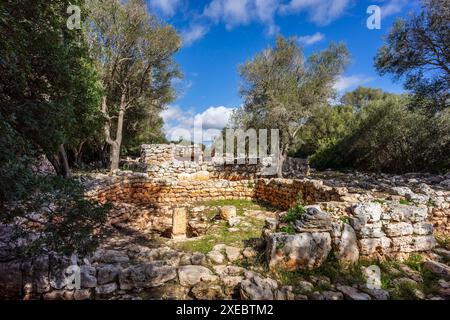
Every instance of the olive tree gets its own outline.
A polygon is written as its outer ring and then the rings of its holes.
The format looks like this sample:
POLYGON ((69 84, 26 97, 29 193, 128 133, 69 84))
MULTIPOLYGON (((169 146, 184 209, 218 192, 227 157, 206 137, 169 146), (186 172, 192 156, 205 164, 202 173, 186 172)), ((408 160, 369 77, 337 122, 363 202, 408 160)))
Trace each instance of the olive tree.
POLYGON ((181 41, 174 28, 161 22, 154 16, 149 13, 143 0, 131 0, 124 2, 117 0, 88 1, 89 18, 86 24, 88 29, 87 36, 101 76, 104 93, 101 100, 101 110, 106 120, 104 127, 104 137, 110 148, 110 170, 118 169, 125 122, 128 114, 137 108, 155 108, 160 110, 174 98, 174 92, 171 86, 171 80, 180 75, 177 66, 173 61, 173 55, 180 47, 181 41))
POLYGON ((234 114, 235 125, 258 129, 264 128, 269 129, 279 129, 280 135, 280 152, 278 152, 278 163, 277 176, 282 177, 282 167, 290 148, 302 127, 317 108, 328 103, 334 92, 333 86, 348 62, 349 55, 345 45, 331 43, 326 50, 316 53, 305 59, 302 50, 298 45, 296 39, 287 39, 277 36, 275 48, 268 48, 259 53, 251 60, 247 62, 239 69, 243 82, 241 89, 241 94, 244 100, 243 107, 234 114))

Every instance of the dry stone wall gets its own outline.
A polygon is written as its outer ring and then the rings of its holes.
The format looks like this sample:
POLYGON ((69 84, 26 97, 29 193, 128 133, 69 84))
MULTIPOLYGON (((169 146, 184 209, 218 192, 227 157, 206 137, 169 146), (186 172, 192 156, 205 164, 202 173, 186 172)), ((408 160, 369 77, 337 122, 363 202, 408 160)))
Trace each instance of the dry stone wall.
MULTIPOLYGON (((196 145, 191 146, 187 146, 171 144, 166 145, 162 144, 142 145, 140 162, 147 166, 147 171, 150 177, 157 178, 164 177, 178 179, 191 179, 192 176, 201 175, 208 176, 208 178, 232 180, 232 181, 254 179, 267 176, 263 172, 265 162, 271 158, 255 159, 254 163, 246 159, 236 159, 233 157, 209 157, 204 154, 201 147, 196 145)), ((283 170, 285 174, 293 177, 305 176, 309 175, 310 168, 307 159, 288 158, 283 165, 283 170)))

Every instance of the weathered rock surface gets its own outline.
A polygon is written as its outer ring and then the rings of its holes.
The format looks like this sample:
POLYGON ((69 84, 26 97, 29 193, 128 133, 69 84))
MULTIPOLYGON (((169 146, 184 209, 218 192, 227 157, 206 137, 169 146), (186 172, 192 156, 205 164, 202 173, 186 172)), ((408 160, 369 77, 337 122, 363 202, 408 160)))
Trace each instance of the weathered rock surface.
POLYGON ((321 265, 328 255, 331 250, 331 237, 329 233, 321 232, 310 233, 308 232, 292 235, 281 233, 272 234, 268 239, 266 252, 270 268, 283 268, 289 270, 303 269, 316 267, 321 265))
POLYGON ((178 273, 180 284, 184 286, 192 286, 202 281, 205 282, 211 282, 217 280, 217 276, 214 275, 211 270, 202 266, 198 266, 193 265, 189 266, 183 266, 179 268, 178 273))
POLYGON ((132 266, 125 269, 123 269, 119 277, 120 289, 123 290, 128 290, 136 288, 144 288, 160 286, 161 285, 168 281, 175 279, 177 276, 176 268, 169 266, 163 266, 159 263, 152 263, 148 264, 144 264, 132 266))

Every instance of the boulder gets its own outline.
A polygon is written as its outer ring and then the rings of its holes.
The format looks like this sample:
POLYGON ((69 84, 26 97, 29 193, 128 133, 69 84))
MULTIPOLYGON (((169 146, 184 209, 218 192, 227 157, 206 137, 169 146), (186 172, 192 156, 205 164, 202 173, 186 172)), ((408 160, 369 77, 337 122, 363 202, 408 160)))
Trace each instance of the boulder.
POLYGON ((169 266, 163 266, 159 263, 155 263, 135 265, 125 269, 120 273, 119 278, 120 290, 128 290, 136 288, 143 288, 156 287, 161 285, 168 281, 175 279, 177 275, 176 268, 169 266))
POLYGON ((211 270, 207 268, 202 266, 189 265, 187 266, 183 266, 179 268, 178 273, 180 284, 184 286, 192 286, 202 281, 205 282, 209 282, 217 280, 217 276, 214 275, 211 270))
POLYGON ((240 291, 240 295, 243 300, 274 300, 274 291, 277 290, 278 286, 275 280, 268 278, 264 278, 259 274, 249 271, 245 275, 245 279, 241 283, 240 291))
POLYGON ((230 262, 233 262, 242 259, 241 249, 237 247, 227 246, 225 249, 225 251, 227 258, 230 262))
POLYGON ((129 262, 129 258, 126 252, 125 251, 111 250, 99 250, 94 253, 93 261, 96 262, 107 264, 121 263, 125 263, 129 262))
POLYGON ((225 259, 224 255, 219 251, 212 250, 207 254, 207 258, 213 263, 216 264, 220 264, 224 263, 225 259))
POLYGON ((95 288, 95 292, 96 294, 101 296, 105 295, 109 295, 113 293, 117 290, 117 284, 115 283, 108 283, 110 284, 106 284, 98 286, 95 288))
POLYGON ((200 300, 224 300, 225 296, 221 286, 217 285, 212 285, 208 283, 202 282, 201 282, 197 284, 192 288, 191 292, 195 299, 200 300))
POLYGON ((377 203, 359 203, 355 204, 351 207, 352 217, 349 219, 352 223, 352 227, 356 230, 361 229, 357 226, 361 225, 363 226, 369 223, 374 223, 380 221, 382 212, 381 204, 377 203))
POLYGON ((336 256, 338 260, 344 263, 356 263, 359 259, 359 251, 357 239, 356 234, 353 228, 348 224, 344 224, 339 241, 336 252, 336 256))
POLYGON ((197 252, 191 256, 190 260, 193 266, 194 265, 202 265, 206 263, 206 257, 203 253, 197 252))
POLYGON ((446 280, 450 279, 450 267, 445 264, 431 260, 424 262, 424 267, 431 272, 439 277, 445 278, 446 280))
POLYGON ((82 288, 93 288, 97 286, 96 269, 93 267, 88 265, 84 265, 80 267, 81 285, 82 288))
POLYGON ((323 291, 322 294, 324 300, 343 300, 344 298, 343 294, 341 292, 329 291, 323 291))
POLYGON ((220 208, 220 216, 223 220, 228 221, 232 218, 236 217, 237 211, 235 206, 224 206, 220 208))
POLYGON ((336 289, 343 293, 343 294, 347 300, 371 300, 371 298, 368 294, 358 291, 356 288, 348 286, 340 285, 336 285, 336 289))
POLYGON ((332 222, 331 218, 329 214, 321 211, 316 207, 311 206, 311 207, 306 208, 306 212, 299 220, 295 221, 295 230, 298 232, 327 232, 331 231, 332 227, 332 222))
POLYGON ((408 193, 410 193, 413 191, 410 188, 406 187, 393 187, 388 191, 392 194, 395 195, 404 196, 408 193))
POLYGON ((99 285, 108 284, 106 283, 116 282, 120 273, 121 269, 119 266, 115 265, 103 265, 99 267, 98 266, 97 272, 98 270, 97 277, 97 281, 99 285))
POLYGON ((307 269, 320 266, 326 258, 331 250, 331 238, 329 233, 319 232, 313 233, 305 232, 300 234, 290 235, 283 233, 277 233, 273 234, 268 238, 266 250, 266 254, 270 268, 276 268, 280 267, 287 270, 307 269))

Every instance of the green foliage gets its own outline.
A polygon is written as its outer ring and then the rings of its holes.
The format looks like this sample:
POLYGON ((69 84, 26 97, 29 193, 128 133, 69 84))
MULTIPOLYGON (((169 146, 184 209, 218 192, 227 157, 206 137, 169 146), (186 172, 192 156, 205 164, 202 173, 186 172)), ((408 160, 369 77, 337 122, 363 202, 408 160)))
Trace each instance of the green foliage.
POLYGON ((408 20, 398 19, 387 37, 385 45, 379 50, 375 60, 375 66, 382 75, 389 73, 394 75, 395 79, 406 78, 405 87, 414 93, 414 98, 412 106, 427 110, 431 115, 449 107, 448 100, 450 96, 450 58, 447 53, 450 46, 450 6, 448 0, 424 0, 421 13, 415 15, 411 15, 408 20))
MULTIPOLYGON (((285 39, 279 35, 276 40, 276 47, 266 49, 240 67, 240 74, 244 81, 240 91, 244 101, 244 106, 234 114, 234 126, 242 128, 266 129, 275 128, 280 130, 280 145, 282 157, 286 156, 290 147, 307 118, 311 116, 314 110, 327 103, 333 92, 332 85, 346 66, 348 59, 348 53, 345 46, 332 43, 326 50, 312 55, 305 61, 302 51, 295 39, 285 39)), ((282 175, 281 168, 277 174, 282 175)))
POLYGON ((306 212, 306 211, 303 205, 302 204, 298 204, 294 207, 289 209, 286 214, 282 217, 282 222, 290 224, 295 222, 296 220, 300 220, 306 212))
POLYGON ((89 10, 89 17, 85 25, 87 29, 86 35, 90 46, 91 53, 95 60, 104 90, 102 98, 101 110, 107 120, 103 130, 104 139, 109 146, 110 163, 111 169, 118 169, 121 148, 124 141, 128 152, 137 154, 138 144, 146 140, 160 141, 164 139, 161 132, 162 124, 159 113, 164 107, 174 99, 175 93, 172 84, 172 80, 181 76, 177 65, 174 61, 174 55, 180 47, 181 41, 175 29, 162 21, 148 11, 147 6, 144 0, 131 0, 127 1, 113 0, 87 1, 87 6, 89 10), (125 133, 128 137, 123 141, 125 133))
POLYGON ((58 149, 63 145, 75 145, 95 133, 101 123, 98 111, 99 92, 98 80, 87 50, 81 30, 70 30, 66 27, 67 9, 70 4, 82 6, 82 1, 50 1, 38 0, 33 2, 19 1, 5 1, 0 6, 0 102, 0 186, 0 222, 13 227, 14 237, 22 239, 21 253, 28 256, 48 251, 85 254, 94 249, 98 239, 94 231, 105 221, 108 208, 85 199, 82 185, 73 180, 35 174, 33 166, 39 156, 46 153, 58 170, 58 149))
POLYGON ((311 164, 319 169, 330 168, 357 168, 363 170, 401 173, 423 171, 444 171, 450 167, 450 156, 447 151, 450 147, 450 112, 444 112, 431 118, 418 111, 412 111, 408 109, 409 99, 402 96, 391 96, 384 99, 370 102, 359 112, 355 116, 349 132, 341 139, 314 154, 311 158, 311 164))
POLYGON ((296 233, 296 232, 292 224, 288 224, 287 226, 283 226, 280 230, 282 232, 292 235, 296 233))

